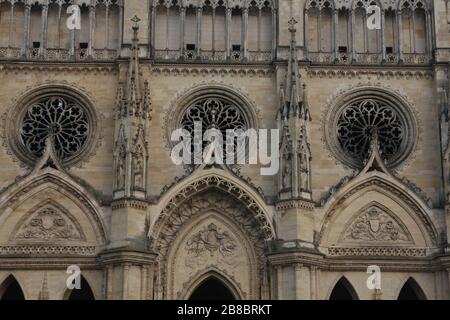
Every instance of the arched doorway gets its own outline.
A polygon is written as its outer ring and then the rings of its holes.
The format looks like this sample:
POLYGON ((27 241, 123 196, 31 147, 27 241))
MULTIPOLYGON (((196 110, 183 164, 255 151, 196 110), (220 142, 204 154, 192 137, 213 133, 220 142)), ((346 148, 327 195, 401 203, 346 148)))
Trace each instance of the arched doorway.
POLYGON ((95 300, 95 298, 91 288, 87 281, 86 281, 84 277, 81 277, 81 284, 80 289, 75 289, 71 290, 66 293, 66 297, 68 294, 67 300, 95 300))
POLYGON ((420 287, 414 279, 410 278, 408 280, 403 286, 399 294, 398 299, 399 300, 426 300, 426 299, 425 295, 420 287))
POLYGON ((4 282, 3 286, 0 289, 0 300, 25 300, 25 298, 22 290, 19 284, 15 278, 13 277, 15 276, 10 275, 4 282))
POLYGON ((214 277, 209 277, 198 286, 193 292, 189 298, 189 300, 236 300, 232 292, 219 280, 214 277))
POLYGON ((356 293, 349 281, 344 277, 343 276, 336 284, 330 296, 330 300, 358 300, 357 294, 356 293))

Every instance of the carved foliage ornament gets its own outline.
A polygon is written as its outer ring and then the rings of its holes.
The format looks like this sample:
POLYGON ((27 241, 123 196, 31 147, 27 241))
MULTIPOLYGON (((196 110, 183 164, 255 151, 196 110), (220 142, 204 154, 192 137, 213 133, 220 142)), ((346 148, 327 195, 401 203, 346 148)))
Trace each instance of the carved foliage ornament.
POLYGON ((28 218, 25 223, 20 226, 20 228, 14 237, 15 240, 35 240, 48 242, 56 240, 72 240, 77 241, 84 240, 84 236, 74 223, 66 215, 55 208, 50 206, 42 208, 28 218))
POLYGON ((186 246, 188 252, 196 257, 198 257, 206 253, 212 255, 219 254, 223 257, 227 256, 232 255, 236 247, 236 242, 230 235, 227 231, 221 232, 215 224, 211 223, 205 228, 194 235, 187 241, 186 246))
POLYGON ((357 217, 351 224, 344 233, 344 242, 349 240, 354 241, 377 242, 412 242, 411 237, 406 229, 397 222, 393 217, 376 206, 372 206, 357 217))

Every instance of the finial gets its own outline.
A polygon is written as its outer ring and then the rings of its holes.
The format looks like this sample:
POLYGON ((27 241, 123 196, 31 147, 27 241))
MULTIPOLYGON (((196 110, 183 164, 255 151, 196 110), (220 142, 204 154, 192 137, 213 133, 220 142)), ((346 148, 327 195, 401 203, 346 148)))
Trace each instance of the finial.
POLYGON ((134 22, 133 30, 134 29, 136 30, 139 29, 139 22, 142 20, 136 15, 130 20, 133 22, 134 22))
POLYGON ((294 19, 296 18, 291 17, 288 22, 289 26, 289 31, 292 33, 296 32, 296 27, 295 27, 298 22, 298 21, 294 19))

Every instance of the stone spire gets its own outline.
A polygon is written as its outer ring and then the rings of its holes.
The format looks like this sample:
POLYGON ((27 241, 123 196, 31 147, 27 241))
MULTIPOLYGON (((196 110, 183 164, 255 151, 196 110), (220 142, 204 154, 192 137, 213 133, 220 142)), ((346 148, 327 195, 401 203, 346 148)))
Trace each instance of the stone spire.
POLYGON ((285 87, 286 93, 283 93, 282 110, 283 118, 299 117, 309 121, 310 116, 309 107, 305 99, 304 84, 302 88, 300 81, 297 49, 296 36, 296 24, 298 23, 293 17, 289 21, 289 30, 291 34, 290 52, 286 77, 286 83, 285 87))
POLYGON ((138 36, 140 19, 136 16, 130 20, 134 22, 133 28, 133 37, 130 57, 126 74, 126 80, 119 83, 117 96, 115 141, 114 156, 114 199, 128 198, 141 199, 146 199, 147 181, 148 147, 147 135, 150 112, 149 85, 147 81, 142 82, 141 77, 139 51, 139 40, 138 36))
POLYGON ((50 297, 49 296, 48 282, 47 277, 47 272, 44 272, 44 274, 42 286, 41 290, 39 293, 39 300, 49 300, 50 297))
POLYGON ((280 109, 278 117, 278 123, 281 134, 280 157, 279 188, 279 200, 311 200, 311 171, 310 167, 311 155, 308 140, 307 127, 310 120, 310 113, 307 99, 306 86, 301 84, 297 54, 296 35, 296 27, 297 21, 292 18, 289 21, 291 37, 290 53, 288 63, 285 83, 280 89, 280 109))

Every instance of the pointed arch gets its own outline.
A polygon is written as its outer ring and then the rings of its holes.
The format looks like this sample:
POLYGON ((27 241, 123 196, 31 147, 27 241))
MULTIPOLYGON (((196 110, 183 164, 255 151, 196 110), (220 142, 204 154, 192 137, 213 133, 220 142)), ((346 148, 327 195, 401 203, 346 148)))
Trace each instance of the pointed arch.
POLYGON ((96 240, 98 244, 102 244, 106 243, 106 235, 107 229, 102 217, 100 204, 93 195, 92 189, 88 186, 84 186, 77 182, 73 177, 66 173, 50 167, 48 167, 35 171, 13 184, 0 194, 0 212, 5 215, 0 214, 0 221, 6 219, 16 208, 36 194, 48 190, 52 190, 68 198, 72 201, 81 209, 86 213, 95 233, 96 240))
POLYGON ((427 300, 427 298, 424 292, 418 283, 413 277, 409 277, 405 282, 401 288, 399 294, 398 292, 397 300, 427 300))
POLYGON ((253 214, 263 233, 266 240, 272 240, 276 238, 275 228, 272 222, 273 218, 267 209, 264 200, 259 192, 234 175, 228 172, 228 168, 207 168, 204 166, 199 168, 192 174, 176 184, 162 195, 157 207, 157 211, 159 214, 151 223, 148 235, 153 243, 158 238, 170 212, 180 206, 183 202, 197 194, 213 189, 220 190, 233 197, 240 203, 244 204, 253 214))
POLYGON ((325 233, 328 231, 332 221, 341 211, 343 204, 351 197, 361 196, 371 191, 375 191, 393 200, 401 206, 416 223, 420 231, 427 246, 436 246, 438 242, 438 233, 435 225, 432 219, 433 213, 426 202, 406 185, 393 176, 375 169, 375 170, 362 173, 342 186, 335 194, 330 197, 324 207, 320 231, 317 236, 318 243, 322 243, 325 233))
MULTIPOLYGON (((239 288, 234 282, 231 278, 223 274, 219 271, 214 268, 211 268, 204 273, 186 284, 185 291, 181 294, 180 298, 188 299, 192 299, 192 297, 197 290, 208 281, 212 280, 216 281, 222 285, 223 287, 227 289, 232 296, 234 300, 238 300, 242 299, 242 294, 239 289, 239 288)), ((215 300, 213 297, 211 300, 215 300)))
POLYGON ((345 276, 342 276, 335 284, 333 287, 329 296, 329 300, 359 300, 359 298, 354 288, 349 281, 345 276))
POLYGON ((19 283, 15 277, 11 274, 11 275, 7 276, 0 286, 0 300, 25 300, 25 296, 23 291, 19 283))
POLYGON ((244 204, 238 202, 223 191, 213 190, 208 190, 185 201, 176 209, 172 211, 163 226, 163 231, 155 240, 153 250, 159 253, 159 277, 163 282, 158 290, 161 298, 186 298, 180 292, 184 291, 188 283, 205 273, 205 267, 209 267, 208 271, 215 266, 221 269, 213 269, 224 277, 227 273, 229 280, 236 276, 237 281, 232 281, 239 290, 239 298, 257 298, 265 284, 264 280, 268 276, 265 272, 267 261, 264 252, 265 244, 263 236, 253 215, 244 204), (204 241, 213 241, 217 239, 216 245, 209 247, 212 252, 208 253, 200 243, 204 241), (191 274, 180 274, 174 271, 187 267, 191 270, 191 274), (229 275, 237 266, 241 270, 239 274, 229 275), (207 259, 209 264, 203 265, 207 259), (208 260, 209 256, 213 260, 208 260), (197 274, 193 274, 194 270, 197 274))
POLYGON ((81 275, 80 284, 80 289, 72 289, 74 290, 67 289, 64 294, 63 296, 63 300, 74 300, 72 301, 81 300, 96 300, 94 293, 89 283, 83 275, 81 275))

